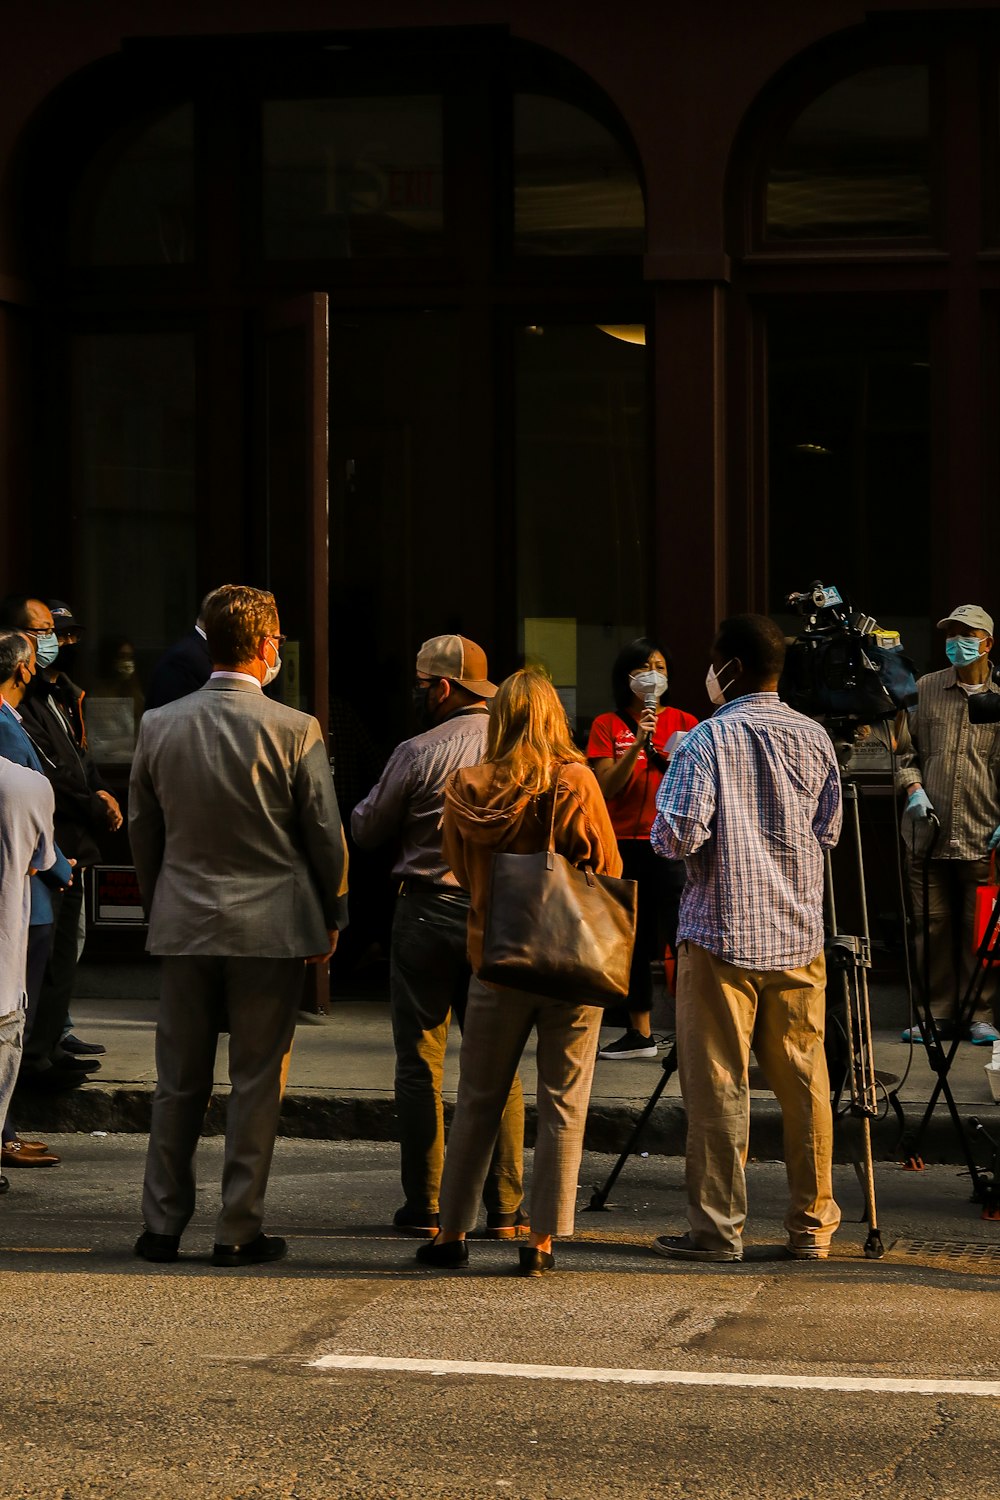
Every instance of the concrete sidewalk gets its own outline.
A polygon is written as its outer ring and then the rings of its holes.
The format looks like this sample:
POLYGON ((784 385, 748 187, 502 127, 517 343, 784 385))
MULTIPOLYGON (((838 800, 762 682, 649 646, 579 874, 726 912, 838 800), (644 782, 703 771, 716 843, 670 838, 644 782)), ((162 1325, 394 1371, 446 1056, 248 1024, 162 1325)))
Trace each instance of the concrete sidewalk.
MULTIPOLYGON (((395 1140, 396 1122, 392 1092, 394 1059, 387 1001, 338 1001, 329 1017, 302 1016, 297 1029, 282 1120, 283 1135, 324 1139, 395 1140)), ((88 999, 76 1000, 72 1010, 79 1035, 104 1042, 108 1050, 93 1081, 74 1091, 52 1096, 18 1093, 12 1115, 22 1131, 148 1131, 154 1077, 155 1000, 149 999, 88 999)), ((616 1153, 661 1076, 661 1059, 618 1062, 598 1061, 588 1122, 587 1149, 616 1153)), ((918 1124, 935 1081, 922 1048, 901 1044, 898 1029, 876 1031, 875 1056, 878 1073, 903 1080, 898 1093, 910 1129, 918 1124)), ((963 1121, 975 1115, 1000 1139, 1000 1106, 993 1103, 984 1068, 992 1049, 960 1044, 949 1078, 963 1121)), ((670 1155, 683 1153, 685 1122, 676 1075, 672 1076, 650 1120, 639 1150, 670 1155)), ((752 1095, 751 1155, 763 1161, 782 1158, 780 1113, 773 1095, 759 1088, 752 1095)), ((946 1109, 940 1102, 924 1135, 921 1153, 925 1161, 964 1163, 962 1147, 946 1109)), ((899 1122, 887 1105, 873 1129, 873 1147, 877 1159, 894 1160, 901 1156, 899 1122)), ((206 1119, 206 1134, 222 1129, 227 1086, 226 1039, 222 1038, 216 1070, 217 1091, 206 1119)), ((535 1076, 534 1047, 529 1043, 521 1071, 529 1108, 529 1140, 533 1135, 535 1076)), ((451 1107, 457 1085, 459 1037, 455 1031, 450 1042, 446 1071, 446 1102, 451 1107)), ((858 1139, 858 1124, 848 1119, 837 1130, 837 1159, 847 1162, 858 1139)), ((876 1021, 899 1008, 873 991, 872 1012, 876 1021)), ((989 1150, 983 1142, 976 1147, 977 1161, 988 1166, 989 1150)), ((603 1038, 613 1038, 619 1030, 607 1029, 603 1038)))

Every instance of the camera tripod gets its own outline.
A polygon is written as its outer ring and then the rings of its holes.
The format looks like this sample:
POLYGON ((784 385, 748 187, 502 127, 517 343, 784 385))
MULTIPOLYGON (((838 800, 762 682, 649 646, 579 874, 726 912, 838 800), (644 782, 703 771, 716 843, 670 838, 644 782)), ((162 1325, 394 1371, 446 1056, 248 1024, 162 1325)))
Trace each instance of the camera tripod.
MULTIPOLYGON (((825 946, 829 975, 835 976, 844 1011, 837 1019, 845 1045, 836 1079, 831 1069, 831 1087, 835 1120, 841 1117, 840 1101, 846 1082, 850 1083, 849 1111, 861 1119, 862 1161, 854 1163, 864 1190, 868 1231, 863 1253, 870 1259, 883 1258, 885 1251, 877 1221, 870 1123, 878 1112, 878 1081, 874 1067, 867 976, 871 963, 857 790, 855 782, 842 779, 845 814, 850 823, 859 885, 863 934, 859 937, 838 932, 830 854, 826 853, 826 910, 829 933, 825 946)), ((677 1065, 677 1050, 674 1042, 662 1060, 662 1073, 605 1183, 595 1188, 586 1209, 606 1212, 609 1195, 628 1159, 633 1153, 660 1098, 677 1065)))
MULTIPOLYGON (((1000 922, 1000 901, 995 903, 976 953, 976 965, 959 1004, 953 1036, 947 1049, 931 1009, 930 976, 929 866, 941 825, 932 813, 933 831, 923 855, 923 984, 918 987, 918 1018, 921 1036, 929 1064, 937 1079, 923 1114, 914 1131, 905 1133, 902 1139, 904 1163, 910 1170, 921 1170, 924 1164, 920 1152, 923 1137, 939 1098, 943 1095, 963 1152, 972 1182, 972 1202, 989 1203, 996 1194, 990 1173, 980 1168, 974 1157, 968 1133, 961 1119, 948 1079, 949 1072, 962 1038, 977 1008, 989 968, 1000 964, 1000 952, 994 951, 994 941, 1000 922)), ((979 1122, 974 1121, 974 1130, 991 1140, 979 1122)))

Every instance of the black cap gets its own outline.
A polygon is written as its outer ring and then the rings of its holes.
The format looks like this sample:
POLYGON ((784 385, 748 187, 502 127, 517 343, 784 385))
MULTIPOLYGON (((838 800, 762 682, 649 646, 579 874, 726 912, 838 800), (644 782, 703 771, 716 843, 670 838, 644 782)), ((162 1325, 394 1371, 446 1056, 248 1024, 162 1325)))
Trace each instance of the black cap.
POLYGON ((70 606, 64 601, 53 599, 47 602, 54 620, 54 630, 56 635, 76 634, 87 628, 76 619, 70 606))

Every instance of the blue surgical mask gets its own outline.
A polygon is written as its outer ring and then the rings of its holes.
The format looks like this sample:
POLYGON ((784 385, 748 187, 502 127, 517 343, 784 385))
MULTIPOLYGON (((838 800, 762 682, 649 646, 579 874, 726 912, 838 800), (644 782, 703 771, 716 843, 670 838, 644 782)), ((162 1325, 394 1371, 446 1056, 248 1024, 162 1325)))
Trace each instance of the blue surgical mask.
POLYGON ((949 661, 957 668, 970 665, 977 661, 981 653, 981 640, 976 637, 954 636, 948 638, 946 642, 946 653, 949 661))
POLYGON ((43 669, 52 666, 59 653, 59 644, 58 639, 54 632, 41 633, 35 637, 36 657, 38 667, 43 669))

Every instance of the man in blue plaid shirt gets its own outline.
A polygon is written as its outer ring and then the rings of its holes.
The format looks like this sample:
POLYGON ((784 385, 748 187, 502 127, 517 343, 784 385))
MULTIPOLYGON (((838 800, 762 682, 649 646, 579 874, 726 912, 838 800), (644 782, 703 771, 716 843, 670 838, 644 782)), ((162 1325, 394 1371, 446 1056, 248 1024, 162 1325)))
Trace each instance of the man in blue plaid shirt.
POLYGON ((718 711, 686 736, 661 784, 650 842, 660 855, 687 861, 678 932, 677 1029, 679 1076, 688 1118, 686 1162, 689 1232, 655 1240, 656 1253, 687 1260, 740 1261, 746 1212, 745 1166, 749 1136, 749 1055, 751 1047, 782 1109, 790 1205, 786 1221, 789 1254, 802 1259, 825 1258, 841 1216, 832 1194, 832 1112, 825 1054, 824 851, 837 843, 841 825, 840 777, 831 739, 819 725, 783 704, 776 693, 786 648, 779 628, 765 616, 743 614, 721 622, 706 685, 718 711))

